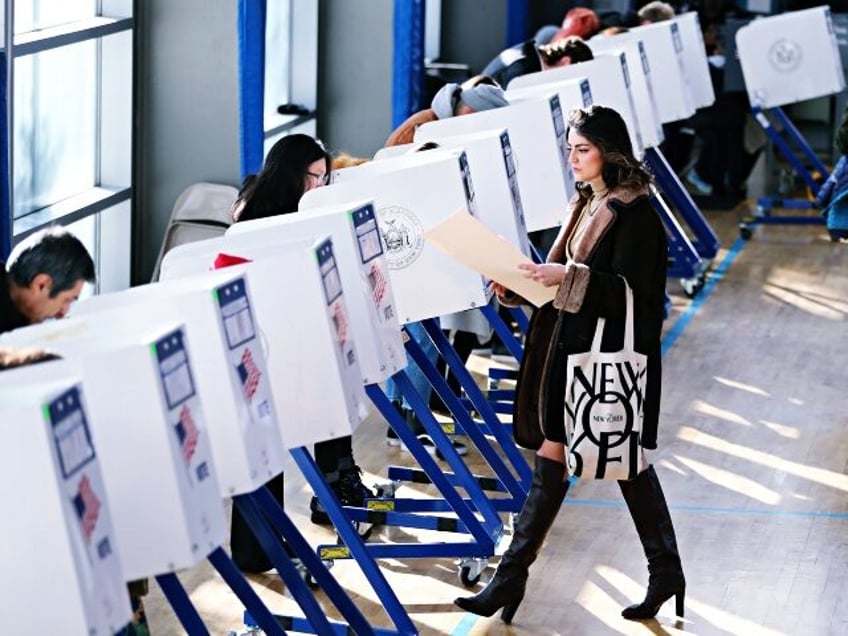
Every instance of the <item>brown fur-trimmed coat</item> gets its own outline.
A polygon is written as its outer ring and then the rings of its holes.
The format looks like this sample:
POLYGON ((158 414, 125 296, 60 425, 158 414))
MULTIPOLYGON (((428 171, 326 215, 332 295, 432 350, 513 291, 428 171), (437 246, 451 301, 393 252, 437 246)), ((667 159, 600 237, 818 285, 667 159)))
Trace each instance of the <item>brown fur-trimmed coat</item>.
POLYGON ((623 276, 628 282, 634 294, 635 350, 648 356, 647 382, 641 443, 644 448, 656 448, 661 382, 660 340, 663 317, 668 249, 664 226, 651 205, 647 190, 630 190, 619 188, 608 193, 573 246, 573 261, 566 258, 566 243, 575 228, 586 200, 578 194, 570 201, 565 222, 548 256, 548 262, 566 263, 566 274, 553 302, 538 309, 532 317, 517 384, 513 424, 516 441, 527 448, 538 448, 544 438, 565 443, 564 424, 565 365, 567 355, 589 351, 598 316, 607 318, 602 347, 606 351, 620 350, 623 343, 625 303, 623 276))

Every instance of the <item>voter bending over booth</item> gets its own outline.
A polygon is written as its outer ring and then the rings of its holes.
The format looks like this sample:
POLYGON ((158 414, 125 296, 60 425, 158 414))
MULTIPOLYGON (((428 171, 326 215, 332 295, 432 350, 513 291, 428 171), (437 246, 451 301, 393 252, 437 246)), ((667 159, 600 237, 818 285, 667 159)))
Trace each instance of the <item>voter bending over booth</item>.
MULTIPOLYGON (((77 300, 85 283, 95 283, 95 269, 93 261, 81 241, 66 229, 58 226, 36 232, 16 245, 5 264, 0 262, 0 333, 53 318, 62 318, 67 314, 72 303, 77 300)), ((40 349, 21 349, 17 347, 3 347, 0 351, 0 370, 52 359, 56 356, 40 349)), ((147 580, 140 580, 129 584, 133 608, 137 622, 144 624, 144 613, 140 598, 147 592, 147 580)))
POLYGON ((61 318, 66 315, 71 305, 79 296, 86 282, 92 283, 96 280, 93 261, 83 245, 75 236, 63 228, 55 227, 37 232, 18 244, 11 253, 6 264, 0 263, 0 333, 53 318, 61 318))

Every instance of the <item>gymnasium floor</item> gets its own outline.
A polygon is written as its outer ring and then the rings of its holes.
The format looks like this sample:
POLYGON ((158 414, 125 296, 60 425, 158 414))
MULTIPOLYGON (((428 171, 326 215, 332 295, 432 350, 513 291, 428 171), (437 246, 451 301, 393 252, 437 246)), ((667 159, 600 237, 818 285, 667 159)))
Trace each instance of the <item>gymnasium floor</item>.
MULTIPOLYGON (((486 619, 466 614, 451 604, 454 597, 467 594, 450 559, 383 560, 380 566, 422 634, 480 635, 484 634, 548 635, 561 634, 847 634, 848 626, 848 418, 846 394, 848 390, 848 245, 831 243, 823 226, 760 227, 749 242, 740 241, 736 224, 750 201, 731 211, 706 213, 724 245, 705 288, 694 301, 687 300, 674 280, 668 285, 674 301, 673 315, 666 321, 663 400, 659 450, 652 455, 672 512, 687 578, 686 619, 675 622, 672 603, 665 604, 656 621, 630 622, 619 617, 621 607, 642 598, 647 579, 644 556, 615 484, 583 481, 571 490, 530 577, 527 595, 510 628, 497 617, 486 619)), ((212 634, 243 633, 238 601, 209 567, 201 566, 179 575, 212 634)), ((384 445, 385 424, 374 414, 355 433, 356 456, 368 483, 384 479, 386 465, 410 463, 410 455, 384 445)), ((332 571, 374 625, 391 626, 377 598, 353 562, 338 561, 332 571)), ((333 541, 335 534, 308 521, 309 490, 294 467, 287 474, 287 511, 313 544, 333 541)), ((154 583, 146 604, 152 635, 160 636, 184 633, 154 583)), ((249 577, 271 610, 288 614, 299 611, 274 574, 249 577)), ((403 529, 374 534, 373 540, 409 538, 403 529)), ((474 450, 467 457, 473 470, 483 470, 474 450)), ((476 371, 484 372, 487 359, 472 357, 476 371)), ((495 563, 482 576, 487 581, 495 563)))

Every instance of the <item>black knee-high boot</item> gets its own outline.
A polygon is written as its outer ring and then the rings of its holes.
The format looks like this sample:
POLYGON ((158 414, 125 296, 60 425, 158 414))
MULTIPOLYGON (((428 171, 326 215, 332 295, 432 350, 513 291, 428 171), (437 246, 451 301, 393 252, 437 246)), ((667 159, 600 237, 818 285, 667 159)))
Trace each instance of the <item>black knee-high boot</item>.
POLYGON ((648 561, 649 581, 646 597, 641 603, 629 606, 622 611, 622 617, 629 619, 647 619, 655 616, 663 603, 672 597, 676 597, 676 614, 682 618, 684 611, 685 581, 673 526, 665 498, 654 468, 651 466, 632 480, 618 482, 634 523, 648 561))
POLYGON ((524 595, 529 567, 535 560, 568 490, 568 481, 564 482, 565 468, 564 464, 536 455, 534 478, 526 500, 517 519, 510 545, 500 562, 495 574, 485 589, 475 596, 455 599, 454 603, 462 609, 483 616, 490 616, 503 607, 502 620, 509 625, 524 595))

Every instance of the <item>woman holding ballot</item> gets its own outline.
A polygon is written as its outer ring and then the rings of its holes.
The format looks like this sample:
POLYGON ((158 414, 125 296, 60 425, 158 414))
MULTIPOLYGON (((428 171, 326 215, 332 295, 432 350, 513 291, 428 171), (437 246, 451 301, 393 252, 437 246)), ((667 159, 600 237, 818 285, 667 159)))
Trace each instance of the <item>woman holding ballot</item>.
MULTIPOLYGON (((513 425, 518 444, 537 449, 533 483, 514 528, 511 543, 489 585, 475 597, 455 599, 457 606, 487 617, 503 607, 502 620, 509 624, 524 596, 529 567, 535 560, 568 490, 567 452, 566 423, 566 368, 568 356, 589 351, 599 317, 606 322, 600 349, 618 352, 624 343, 627 283, 633 294, 634 350, 647 358, 647 377, 641 402, 642 430, 633 452, 656 448, 661 383, 660 348, 667 260, 665 227, 649 202, 651 176, 634 156, 625 122, 614 109, 597 105, 571 112, 568 121, 569 159, 579 190, 569 204, 565 221, 545 264, 520 264, 524 277, 556 289, 555 299, 536 310, 528 333, 516 391, 513 425)), ((670 515, 656 472, 651 465, 631 479, 618 482, 648 560, 649 583, 645 600, 621 611, 627 619, 651 619, 667 599, 676 597, 677 614, 682 616, 685 582, 670 515)), ((492 283, 502 303, 517 306, 523 300, 499 283, 492 283)))

